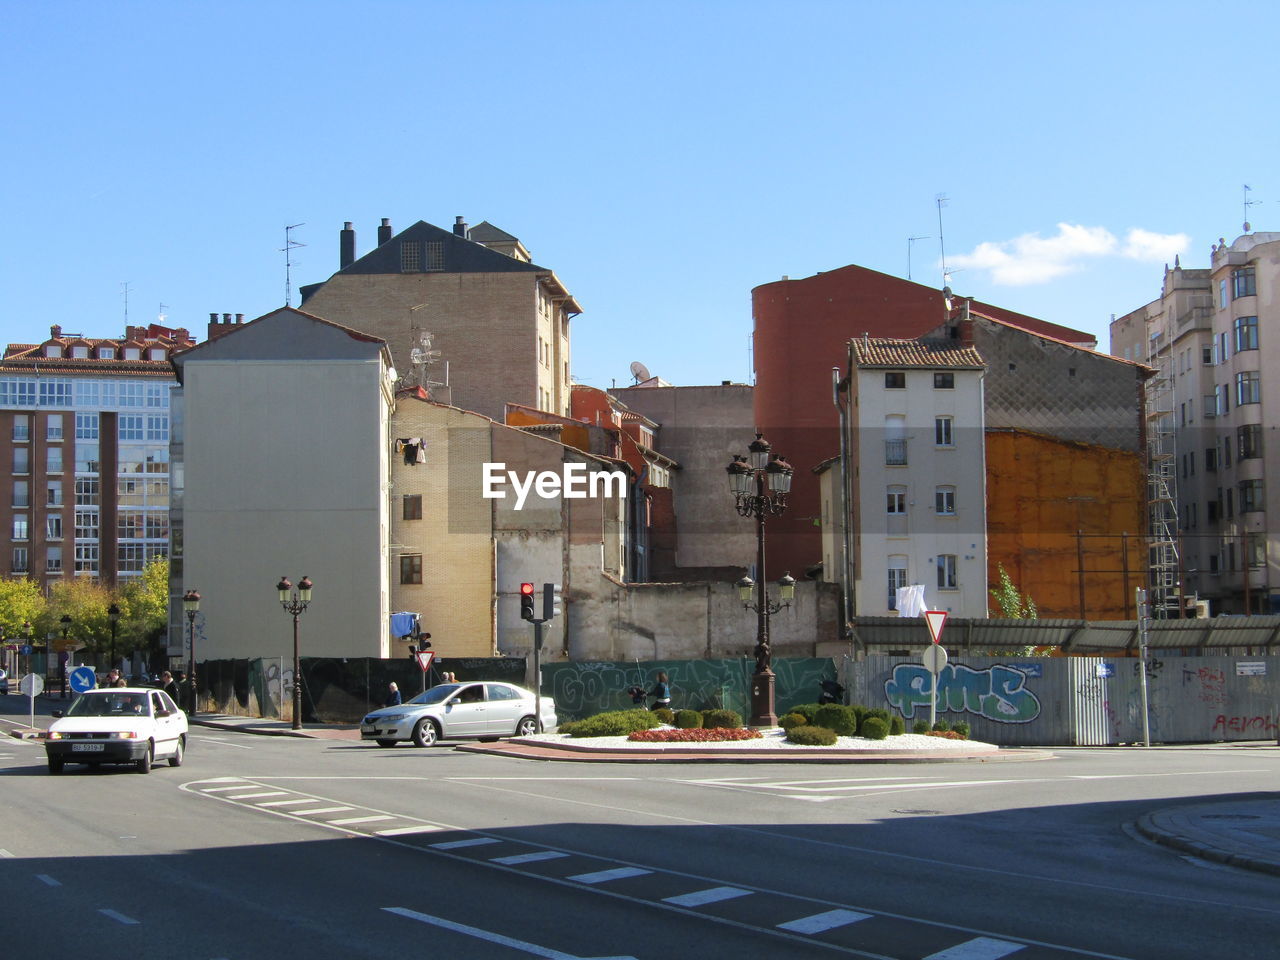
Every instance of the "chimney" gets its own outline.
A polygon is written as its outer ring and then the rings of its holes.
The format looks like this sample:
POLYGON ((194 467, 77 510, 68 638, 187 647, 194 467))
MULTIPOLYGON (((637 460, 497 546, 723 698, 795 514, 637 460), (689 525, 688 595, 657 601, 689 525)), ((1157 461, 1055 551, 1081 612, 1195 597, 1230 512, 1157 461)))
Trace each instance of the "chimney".
POLYGON ((975 342, 974 331, 974 321, 970 311, 970 301, 965 300, 962 306, 962 312, 958 326, 958 338, 962 346, 974 346, 975 342))
POLYGON ((232 317, 232 313, 222 313, 222 319, 223 323, 231 324, 232 317))
POLYGON ((453 228, 453 233, 457 236, 464 238, 467 236, 468 225, 467 224, 462 216, 456 216, 453 228))
POLYGON ((243 324, 244 320, 244 313, 235 313, 235 320, 236 324, 243 324))
POLYGON ((392 238, 392 228, 389 218, 382 218, 381 224, 378 228, 377 237, 377 241, 379 246, 384 244, 392 238))
POLYGON ((50 335, 51 339, 59 339, 62 335, 62 330, 61 326, 56 324, 51 326, 51 331, 50 335))
POLYGON ((347 267, 355 261, 355 233, 352 222, 344 222, 344 226, 340 233, 340 269, 347 267))

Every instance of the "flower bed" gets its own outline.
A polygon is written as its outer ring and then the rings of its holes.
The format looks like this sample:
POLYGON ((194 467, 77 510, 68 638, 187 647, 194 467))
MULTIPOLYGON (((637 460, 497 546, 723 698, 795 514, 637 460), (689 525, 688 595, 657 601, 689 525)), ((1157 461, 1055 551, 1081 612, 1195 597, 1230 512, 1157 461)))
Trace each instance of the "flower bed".
POLYGON ((738 741, 762 738, 758 730, 740 728, 695 728, 693 729, 661 729, 632 731, 628 736, 628 741, 657 743, 666 742, 701 742, 738 741))
POLYGON ((934 730, 926 732, 924 735, 934 737, 955 740, 967 740, 967 737, 956 731, 952 730, 934 730))

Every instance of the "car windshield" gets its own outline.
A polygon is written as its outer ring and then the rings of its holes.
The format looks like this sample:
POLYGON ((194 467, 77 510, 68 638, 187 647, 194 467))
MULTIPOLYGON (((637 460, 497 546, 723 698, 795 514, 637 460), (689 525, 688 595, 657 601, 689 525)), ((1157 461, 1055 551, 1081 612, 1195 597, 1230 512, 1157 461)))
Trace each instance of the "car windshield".
POLYGON ((145 695, 138 694, 105 692, 103 693, 87 693, 79 697, 66 712, 66 716, 74 717, 138 716, 148 714, 145 695))
POLYGON ((412 698, 408 702, 412 704, 438 704, 443 702, 459 690, 461 684, 440 684, 412 698))

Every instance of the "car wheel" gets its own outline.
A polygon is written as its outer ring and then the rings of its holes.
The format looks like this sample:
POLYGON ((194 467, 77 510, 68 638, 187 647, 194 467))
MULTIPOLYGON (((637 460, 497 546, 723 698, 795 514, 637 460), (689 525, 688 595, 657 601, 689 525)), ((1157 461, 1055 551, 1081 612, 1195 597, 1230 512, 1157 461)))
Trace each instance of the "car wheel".
POLYGON ((174 754, 168 758, 168 762, 171 767, 179 767, 183 764, 185 749, 185 735, 178 738, 175 747, 174 754))
POLYGON ((421 748, 433 746, 439 737, 438 731, 433 721, 429 718, 422 718, 414 728, 413 741, 416 746, 421 748))
POLYGON ((153 758, 153 746, 149 743, 143 756, 135 762, 137 772, 143 774, 148 774, 151 769, 153 758))
POLYGON ((394 747, 398 741, 391 739, 379 739, 375 741, 379 747, 388 748, 394 747))
POLYGON ((520 737, 535 735, 539 730, 538 724, 533 716, 526 716, 519 721, 516 728, 515 735, 520 737))
POLYGON ((48 769, 50 774, 61 774, 64 767, 64 760, 60 757, 48 756, 48 769))

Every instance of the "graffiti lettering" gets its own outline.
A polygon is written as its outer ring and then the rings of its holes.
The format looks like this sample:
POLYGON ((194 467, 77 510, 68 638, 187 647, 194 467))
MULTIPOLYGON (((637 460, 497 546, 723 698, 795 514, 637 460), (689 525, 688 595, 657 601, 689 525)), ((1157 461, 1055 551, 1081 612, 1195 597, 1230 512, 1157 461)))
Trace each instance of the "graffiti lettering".
MULTIPOLYGON (((938 711, 968 712, 1001 723, 1024 723, 1032 721, 1039 715, 1041 707, 1038 699, 1026 686, 1027 675, 1016 667, 997 665, 979 671, 963 665, 949 664, 938 674, 938 711)), ((927 669, 921 664, 900 663, 896 665, 890 679, 885 682, 885 698, 907 719, 912 719, 918 706, 927 709, 931 699, 931 677, 927 669)))
POLYGON ((1225 672, 1221 669, 1206 667, 1200 667, 1194 670, 1184 667, 1182 671, 1182 682, 1184 686, 1193 683, 1199 683, 1198 699, 1202 702, 1214 704, 1226 704, 1225 684, 1226 678, 1225 672))
POLYGON ((1276 718, 1260 715, 1251 717, 1218 715, 1210 732, 1215 734, 1256 732, 1263 734, 1275 734, 1280 728, 1276 718))
MULTIPOLYGON (((1146 672, 1148 677, 1152 679, 1157 679, 1164 665, 1163 661, 1156 657, 1151 657, 1147 662, 1146 672)), ((1136 659, 1133 663, 1133 672, 1135 676, 1139 675, 1141 671, 1143 661, 1136 659)))

